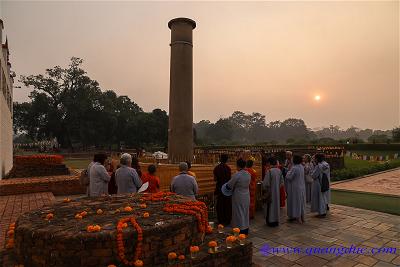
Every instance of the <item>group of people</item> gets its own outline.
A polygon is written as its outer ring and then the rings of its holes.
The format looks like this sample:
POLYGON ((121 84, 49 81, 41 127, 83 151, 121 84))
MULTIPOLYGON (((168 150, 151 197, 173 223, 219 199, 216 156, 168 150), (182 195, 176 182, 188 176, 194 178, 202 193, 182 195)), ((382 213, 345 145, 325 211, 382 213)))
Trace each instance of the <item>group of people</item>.
MULTIPOLYGON (((330 166, 325 160, 323 154, 316 154, 313 158, 309 155, 299 156, 287 150, 285 163, 280 164, 277 158, 273 156, 269 157, 263 167, 265 174, 262 178, 262 198, 266 224, 272 227, 279 225, 281 208, 287 206, 287 215, 289 221, 305 222, 306 203, 311 203, 311 212, 317 212, 319 217, 324 217, 329 209, 330 195, 329 185, 330 181, 330 166)), ((215 190, 217 218, 219 224, 228 225, 240 229, 241 233, 248 234, 250 218, 254 218, 255 211, 257 174, 253 167, 255 159, 251 157, 247 160, 239 158, 236 163, 237 170, 233 175, 228 163, 228 155, 222 154, 220 158, 220 163, 214 168, 213 173, 216 184, 215 190)), ((160 189, 160 180, 156 175, 156 166, 152 164, 148 166, 146 174, 141 172, 138 160, 127 153, 123 153, 120 158, 118 166, 107 163, 107 154, 96 154, 86 170, 87 182, 87 194, 92 197, 113 194, 135 193, 141 188, 143 184, 148 182, 148 187, 141 192, 157 193, 160 189)), ((180 162, 179 167, 179 174, 172 179, 169 190, 195 200, 199 190, 195 173, 190 171, 191 166, 190 162, 180 162)))
MULTIPOLYGON (((305 217, 306 203, 311 203, 311 212, 317 212, 319 217, 325 217, 329 209, 330 197, 329 182, 330 184, 330 165, 326 162, 323 154, 317 154, 313 157, 307 154, 303 156, 295 155, 291 152, 287 150, 285 163, 280 164, 277 158, 273 156, 269 157, 266 162, 265 169, 265 174, 262 178, 262 198, 264 209, 264 213, 267 225, 274 227, 279 225, 279 221, 281 208, 287 206, 287 215, 289 221, 296 221, 301 224, 305 222, 305 217)), ((220 163, 214 168, 214 179, 216 183, 215 193, 217 202, 216 207, 218 222, 221 224, 239 228, 241 232, 247 234, 249 230, 249 220, 254 217, 255 206, 256 180, 257 175, 255 171, 252 167, 254 162, 252 158, 246 161, 240 158, 236 161, 237 171, 233 176, 231 169, 228 165, 228 155, 223 154, 220 158, 220 163)))
POLYGON ((144 183, 148 182, 148 188, 143 192, 155 193, 159 191, 160 187, 160 179, 155 175, 156 171, 156 166, 152 164, 148 166, 146 174, 141 172, 138 160, 127 153, 122 154, 120 158, 119 163, 115 166, 108 160, 108 156, 105 154, 99 153, 101 154, 95 154, 93 160, 81 176, 86 176, 86 182, 82 183, 87 186, 87 195, 93 197, 105 195, 131 193, 136 193, 144 183))
MULTIPOLYGON (((121 155, 119 162, 115 167, 108 159, 106 154, 95 154, 93 160, 88 166, 81 176, 86 176, 86 182, 82 182, 87 188, 87 195, 92 197, 116 194, 135 193, 142 187, 142 185, 148 182, 148 187, 141 192, 152 193, 157 193, 160 189, 160 179, 156 175, 156 165, 152 164, 149 165, 146 173, 142 173, 138 160, 127 153, 121 155)), ((170 188, 172 192, 195 199, 195 197, 198 192, 198 185, 195 178, 196 176, 194 172, 190 171, 191 166, 190 162, 181 162, 179 165, 179 174, 172 179, 170 188)))

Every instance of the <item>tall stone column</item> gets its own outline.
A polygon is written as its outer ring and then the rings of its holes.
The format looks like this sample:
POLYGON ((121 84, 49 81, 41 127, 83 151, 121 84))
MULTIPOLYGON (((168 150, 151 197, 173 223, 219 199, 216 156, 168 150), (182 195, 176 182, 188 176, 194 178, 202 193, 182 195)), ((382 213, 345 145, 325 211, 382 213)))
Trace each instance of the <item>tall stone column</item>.
POLYGON ((171 39, 170 78, 169 118, 168 143, 168 154, 170 162, 174 163, 187 160, 192 162, 193 156, 193 52, 192 33, 196 25, 195 21, 187 18, 176 18, 169 21, 168 26, 171 30, 171 39))

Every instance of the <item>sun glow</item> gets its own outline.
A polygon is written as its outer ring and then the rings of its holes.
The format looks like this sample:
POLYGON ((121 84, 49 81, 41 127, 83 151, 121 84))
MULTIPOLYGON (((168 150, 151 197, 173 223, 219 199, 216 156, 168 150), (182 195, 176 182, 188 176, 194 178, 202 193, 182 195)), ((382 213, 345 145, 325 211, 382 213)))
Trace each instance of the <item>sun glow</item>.
POLYGON ((321 98, 320 95, 316 95, 314 98, 314 100, 318 102, 318 100, 319 102, 321 98))

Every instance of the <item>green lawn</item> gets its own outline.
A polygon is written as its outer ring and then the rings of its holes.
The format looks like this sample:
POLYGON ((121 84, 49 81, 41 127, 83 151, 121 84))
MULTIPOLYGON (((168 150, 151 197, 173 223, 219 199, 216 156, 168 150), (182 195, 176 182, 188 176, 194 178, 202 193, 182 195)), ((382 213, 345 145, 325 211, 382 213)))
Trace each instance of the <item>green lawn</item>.
POLYGON ((362 192, 348 191, 336 190, 332 190, 331 195, 331 199, 333 204, 337 204, 347 206, 383 212, 398 215, 400 215, 400 197, 390 196, 386 196, 372 193, 362 192))
POLYGON ((377 156, 384 156, 388 155, 391 156, 397 153, 400 154, 400 151, 390 150, 353 150, 355 151, 351 150, 350 151, 358 154, 359 155, 368 155, 377 156))
POLYGON ((88 164, 92 161, 88 158, 65 158, 64 161, 64 165, 65 163, 67 167, 74 169, 83 169, 87 168, 88 164))
POLYGON ((349 157, 344 157, 345 164, 345 168, 347 169, 360 168, 369 167, 378 163, 374 162, 373 162, 361 160, 353 159, 349 157))

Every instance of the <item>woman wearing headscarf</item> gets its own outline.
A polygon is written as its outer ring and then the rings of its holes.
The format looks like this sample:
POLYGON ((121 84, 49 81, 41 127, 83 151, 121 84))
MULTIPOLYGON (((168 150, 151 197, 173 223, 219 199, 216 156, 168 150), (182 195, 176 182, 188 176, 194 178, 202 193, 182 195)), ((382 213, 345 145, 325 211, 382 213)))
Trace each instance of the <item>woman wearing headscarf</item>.
POLYGON ((305 205, 305 187, 304 172, 304 168, 302 164, 302 157, 296 154, 293 158, 293 166, 289 171, 286 176, 287 186, 286 191, 287 189, 287 214, 290 220, 297 220, 297 222, 301 224, 304 223, 305 205))
POLYGON ((248 234, 249 230, 249 215, 250 197, 249 186, 251 178, 250 174, 245 170, 246 165, 246 161, 241 158, 237 160, 237 171, 225 185, 227 190, 228 191, 232 192, 232 217, 231 226, 234 228, 239 228, 241 233, 248 234))

